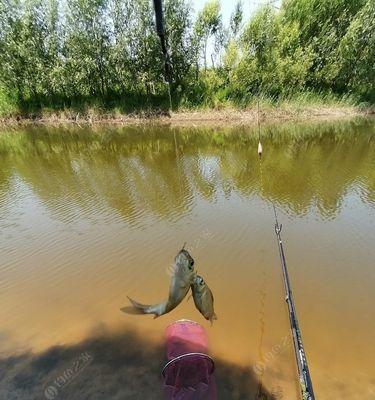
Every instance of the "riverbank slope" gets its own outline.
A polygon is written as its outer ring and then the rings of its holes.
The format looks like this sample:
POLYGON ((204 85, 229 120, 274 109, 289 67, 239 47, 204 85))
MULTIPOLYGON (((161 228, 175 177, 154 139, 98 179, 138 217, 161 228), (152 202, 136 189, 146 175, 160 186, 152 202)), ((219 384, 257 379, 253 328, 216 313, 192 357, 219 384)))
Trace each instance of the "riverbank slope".
POLYGON ((66 109, 59 111, 53 111, 45 110, 40 112, 23 115, 17 114, 0 118, 0 124, 5 125, 37 123, 46 124, 74 123, 79 124, 101 124, 105 123, 120 124, 164 123, 180 125, 189 124, 214 124, 218 123, 239 124, 252 124, 258 121, 266 122, 312 120, 330 120, 351 118, 357 116, 368 116, 375 115, 375 109, 370 107, 363 108, 349 105, 307 105, 283 104, 278 106, 267 105, 251 106, 244 108, 227 107, 167 110, 146 109, 132 113, 122 113, 117 110, 109 110, 94 108, 87 108, 83 110, 66 109))

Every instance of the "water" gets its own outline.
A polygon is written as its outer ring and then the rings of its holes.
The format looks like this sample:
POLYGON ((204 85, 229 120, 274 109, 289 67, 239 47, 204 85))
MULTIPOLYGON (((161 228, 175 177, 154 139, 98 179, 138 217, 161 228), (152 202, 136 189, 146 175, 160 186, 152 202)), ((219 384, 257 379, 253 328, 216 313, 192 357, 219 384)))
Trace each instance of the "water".
POLYGON ((195 319, 207 327, 212 353, 218 363, 217 373, 222 398, 255 398, 298 399, 298 387, 274 229, 272 200, 278 210, 298 315, 317 399, 373 399, 375 395, 375 290, 375 122, 358 120, 343 123, 311 123, 268 125, 262 127, 263 157, 260 165, 257 154, 257 132, 250 127, 177 127, 159 126, 112 128, 42 127, 6 129, 0 135, 0 372, 0 398, 45 398, 44 390, 86 350, 92 358, 90 365, 59 391, 59 396, 70 399, 159 398, 159 373, 164 361, 163 334, 168 323, 181 318, 195 319), (126 294, 144 303, 159 302, 167 295, 171 262, 185 241, 196 262, 196 268, 213 290, 218 318, 212 328, 195 309, 192 301, 186 301, 170 314, 158 319, 123 314, 118 310, 127 303, 126 294))

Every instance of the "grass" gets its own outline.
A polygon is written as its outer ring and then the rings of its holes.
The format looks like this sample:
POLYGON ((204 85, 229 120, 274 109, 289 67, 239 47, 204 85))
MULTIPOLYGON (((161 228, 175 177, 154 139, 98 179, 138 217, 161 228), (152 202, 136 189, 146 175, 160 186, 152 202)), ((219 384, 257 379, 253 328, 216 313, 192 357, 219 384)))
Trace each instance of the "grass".
POLYGON ((145 96, 129 95, 126 99, 120 98, 114 98, 103 101, 93 98, 87 98, 70 101, 68 105, 60 100, 51 105, 45 105, 41 102, 37 105, 30 101, 24 102, 21 107, 14 99, 6 96, 0 87, 0 117, 5 123, 19 121, 65 122, 69 121, 76 122, 124 122, 136 120, 171 118, 175 120, 199 120, 256 121, 258 114, 258 103, 261 119, 273 119, 316 118, 317 116, 338 117, 346 115, 365 114, 373 113, 375 109, 369 104, 360 102, 353 96, 348 95, 340 97, 331 93, 304 92, 290 96, 286 96, 275 99, 265 96, 253 96, 245 103, 229 99, 221 93, 211 93, 209 98, 201 99, 199 103, 193 103, 179 99, 173 101, 174 107, 170 114, 167 99, 162 96, 145 96))
POLYGON ((5 94, 4 90, 0 87, 0 117, 5 118, 16 114, 19 112, 18 108, 15 103, 15 101, 5 94))

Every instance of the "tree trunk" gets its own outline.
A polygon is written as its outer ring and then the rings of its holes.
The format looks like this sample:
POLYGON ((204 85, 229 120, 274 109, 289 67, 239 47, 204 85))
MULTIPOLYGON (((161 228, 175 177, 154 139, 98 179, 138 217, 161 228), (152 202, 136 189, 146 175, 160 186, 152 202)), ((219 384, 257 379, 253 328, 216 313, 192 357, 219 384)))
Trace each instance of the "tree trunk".
POLYGON ((207 63, 206 59, 207 51, 207 45, 208 37, 205 38, 204 51, 204 66, 206 72, 207 69, 207 63))

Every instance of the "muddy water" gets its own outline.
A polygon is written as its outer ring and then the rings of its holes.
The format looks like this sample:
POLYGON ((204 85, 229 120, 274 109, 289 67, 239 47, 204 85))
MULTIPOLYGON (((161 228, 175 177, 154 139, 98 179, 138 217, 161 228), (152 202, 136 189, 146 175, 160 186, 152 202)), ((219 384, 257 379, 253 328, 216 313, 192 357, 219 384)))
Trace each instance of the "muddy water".
MULTIPOLYGON (((287 259, 299 318, 317 399, 373 399, 375 395, 375 245, 375 123, 357 120, 343 123, 288 124, 262 127, 263 157, 260 165, 257 155, 257 134, 252 128, 146 127, 107 128, 25 128, 4 130, 0 136, 0 357, 6 367, 13 358, 46 353, 56 345, 73 346, 99 333, 132 331, 146 343, 162 344, 164 329, 171 322, 182 317, 197 320, 207 328, 213 357, 248 371, 256 383, 245 398, 261 398, 262 392, 277 399, 298 399, 296 370, 283 291, 282 278, 273 227, 272 201, 276 205, 283 228, 287 259), (158 302, 167 295, 170 266, 176 253, 185 241, 195 260, 197 269, 214 291, 217 319, 212 328, 194 308, 193 301, 185 302, 170 314, 159 318, 125 315, 118 310, 127 303, 126 294, 144 303, 158 302)), ((23 393, 22 380, 0 380, 0 393, 23 393)), ((91 381, 83 373, 70 387, 70 398, 74 398, 74 388, 91 381)), ((104 385, 101 397, 90 397, 81 386, 78 398, 112 398, 104 385)), ((232 387, 228 398, 240 398, 240 388, 232 387)), ((98 345, 93 351, 93 366, 100 357, 98 345)), ((42 399, 44 387, 39 381, 42 399)), ((55 375, 64 371, 62 366, 55 375)))

